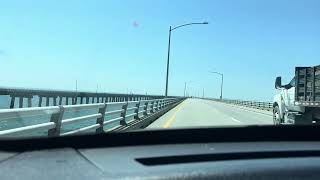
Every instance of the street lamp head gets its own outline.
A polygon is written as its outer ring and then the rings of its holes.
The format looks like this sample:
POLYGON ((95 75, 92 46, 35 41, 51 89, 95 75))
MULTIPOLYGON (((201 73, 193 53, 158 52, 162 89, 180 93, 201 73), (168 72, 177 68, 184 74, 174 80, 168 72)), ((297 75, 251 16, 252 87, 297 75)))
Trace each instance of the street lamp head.
POLYGON ((203 24, 210 24, 207 22, 203 22, 203 24))

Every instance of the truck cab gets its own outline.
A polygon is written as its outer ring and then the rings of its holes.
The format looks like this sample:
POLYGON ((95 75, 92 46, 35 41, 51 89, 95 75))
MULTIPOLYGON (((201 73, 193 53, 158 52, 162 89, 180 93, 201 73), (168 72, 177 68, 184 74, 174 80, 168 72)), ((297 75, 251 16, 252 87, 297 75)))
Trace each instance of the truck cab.
POLYGON ((292 113, 304 113, 305 109, 303 106, 296 106, 295 103, 295 96, 296 80, 295 76, 288 84, 282 86, 281 77, 277 77, 275 83, 275 87, 277 91, 277 93, 274 97, 273 104, 273 116, 274 124, 277 124, 276 125, 285 123, 286 124, 290 124, 295 123, 287 116, 292 113))

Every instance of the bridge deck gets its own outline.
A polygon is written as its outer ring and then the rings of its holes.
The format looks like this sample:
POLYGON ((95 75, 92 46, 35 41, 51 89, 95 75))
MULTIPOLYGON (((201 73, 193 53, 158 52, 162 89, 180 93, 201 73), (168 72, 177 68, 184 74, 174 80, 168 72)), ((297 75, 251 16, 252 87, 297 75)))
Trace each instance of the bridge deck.
POLYGON ((187 99, 176 107, 165 114, 156 121, 146 128, 184 128, 189 127, 212 126, 234 126, 257 125, 273 125, 272 112, 249 108, 242 107, 213 101, 209 100, 195 99, 187 99))

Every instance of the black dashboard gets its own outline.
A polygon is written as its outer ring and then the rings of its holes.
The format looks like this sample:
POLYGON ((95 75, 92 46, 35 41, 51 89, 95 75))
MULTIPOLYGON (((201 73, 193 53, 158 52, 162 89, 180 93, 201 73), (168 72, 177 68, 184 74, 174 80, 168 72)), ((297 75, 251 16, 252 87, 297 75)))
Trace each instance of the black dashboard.
POLYGON ((247 128, 225 128, 154 131, 145 131, 111 134, 43 139, 3 140, 0 145, 0 179, 95 179, 257 179, 320 179, 320 136, 318 127, 249 127, 247 128), (286 132, 280 137, 280 132, 286 132))

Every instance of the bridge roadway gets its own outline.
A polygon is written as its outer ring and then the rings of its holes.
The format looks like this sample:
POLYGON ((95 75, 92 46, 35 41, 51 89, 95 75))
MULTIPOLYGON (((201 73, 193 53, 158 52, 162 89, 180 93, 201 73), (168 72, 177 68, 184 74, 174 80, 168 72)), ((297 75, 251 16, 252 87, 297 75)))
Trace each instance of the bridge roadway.
POLYGON ((181 128, 211 126, 236 126, 259 125, 273 125, 272 112, 250 108, 218 102, 213 101, 209 100, 197 99, 191 99, 189 98, 184 101, 174 108, 162 116, 153 123, 146 128, 148 129, 171 128, 181 128))

